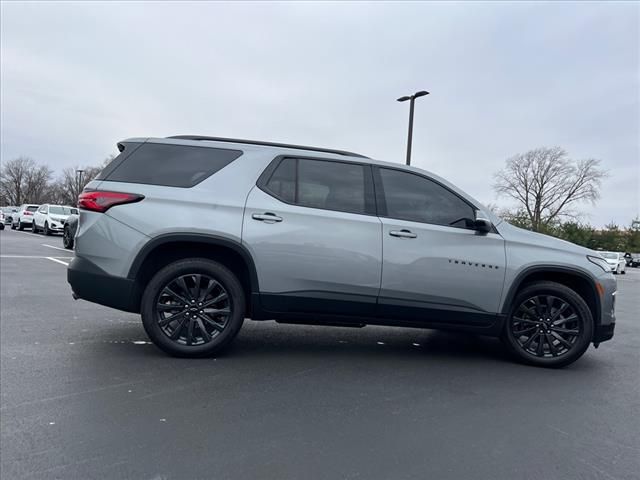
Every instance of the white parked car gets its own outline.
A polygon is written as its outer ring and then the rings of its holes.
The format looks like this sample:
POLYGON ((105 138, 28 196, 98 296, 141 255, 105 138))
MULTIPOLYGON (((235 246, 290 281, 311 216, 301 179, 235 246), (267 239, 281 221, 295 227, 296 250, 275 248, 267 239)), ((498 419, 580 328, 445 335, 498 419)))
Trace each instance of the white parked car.
POLYGON ((615 274, 626 274, 626 260, 623 253, 613 252, 600 252, 602 256, 611 267, 611 271, 615 274))
POLYGON ((43 204, 35 212, 31 230, 35 233, 42 231, 46 236, 56 232, 62 232, 65 220, 72 214, 78 215, 77 208, 69 206, 43 204))
POLYGON ((5 226, 5 217, 4 213, 0 208, 0 230, 4 230, 5 226))
POLYGON ((16 229, 23 230, 27 226, 31 226, 33 221, 33 217, 35 212, 39 206, 35 204, 22 204, 19 208, 17 213, 13 216, 11 226, 12 229, 16 229))

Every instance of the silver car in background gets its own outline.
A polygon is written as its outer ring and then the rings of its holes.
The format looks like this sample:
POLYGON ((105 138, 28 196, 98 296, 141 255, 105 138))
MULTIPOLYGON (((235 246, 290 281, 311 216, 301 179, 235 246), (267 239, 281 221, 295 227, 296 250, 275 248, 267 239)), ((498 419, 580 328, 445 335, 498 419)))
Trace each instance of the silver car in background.
POLYGON ((596 346, 614 335, 616 282, 606 261, 595 252, 561 240, 517 228, 500 219, 467 194, 436 175, 414 167, 378 161, 354 153, 312 147, 195 136, 163 138, 133 138, 118 143, 120 153, 79 196, 80 216, 75 241, 75 256, 67 270, 74 297, 141 314, 143 326, 154 343, 170 355, 192 357, 216 354, 229 345, 247 318, 292 323, 360 327, 370 324, 450 330, 499 337, 518 360, 538 366, 561 367, 578 359, 592 342, 596 346))

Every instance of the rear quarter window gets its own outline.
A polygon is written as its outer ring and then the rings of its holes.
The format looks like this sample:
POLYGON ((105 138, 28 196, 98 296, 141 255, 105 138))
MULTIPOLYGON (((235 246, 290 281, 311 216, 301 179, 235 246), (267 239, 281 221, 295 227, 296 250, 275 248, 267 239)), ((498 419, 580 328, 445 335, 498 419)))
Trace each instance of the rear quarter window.
POLYGON ((242 151, 236 150, 150 143, 146 143, 136 148, 135 144, 126 146, 124 151, 109 164, 97 178, 101 180, 189 188, 201 182, 223 168, 242 155, 242 151))

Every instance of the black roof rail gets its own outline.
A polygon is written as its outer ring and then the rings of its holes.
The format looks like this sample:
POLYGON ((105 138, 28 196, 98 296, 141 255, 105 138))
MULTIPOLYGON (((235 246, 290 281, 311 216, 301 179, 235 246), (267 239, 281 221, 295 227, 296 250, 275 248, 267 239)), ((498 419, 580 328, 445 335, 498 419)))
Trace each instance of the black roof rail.
POLYGON ((179 135, 175 136, 169 136, 168 139, 176 139, 200 141, 210 141, 236 143, 286 148, 321 152, 363 158, 370 158, 364 155, 352 152, 340 150, 298 145, 260 141, 228 138, 191 135, 179 135))

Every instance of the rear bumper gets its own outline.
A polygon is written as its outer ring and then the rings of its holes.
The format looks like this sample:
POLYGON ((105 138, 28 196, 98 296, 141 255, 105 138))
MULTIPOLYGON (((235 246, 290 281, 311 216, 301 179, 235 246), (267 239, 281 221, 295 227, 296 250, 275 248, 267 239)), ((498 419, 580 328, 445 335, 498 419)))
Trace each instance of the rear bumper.
POLYGON ((75 257, 68 266, 67 273, 67 280, 70 285, 75 296, 84 300, 121 310, 135 313, 139 313, 139 306, 136 300, 134 280, 109 275, 90 261, 81 257, 75 257))

